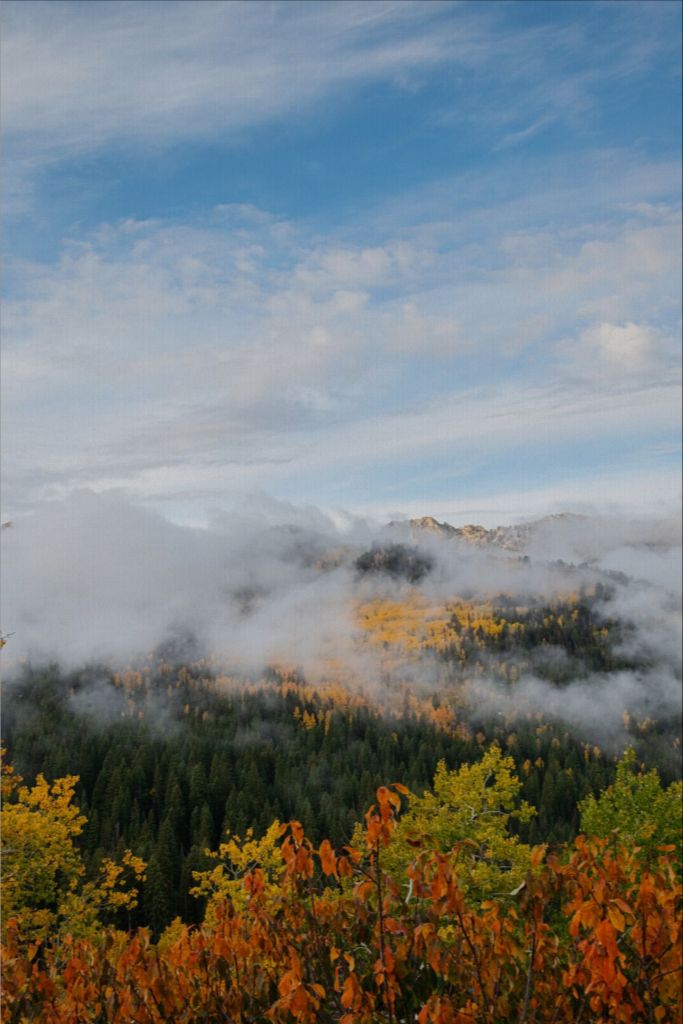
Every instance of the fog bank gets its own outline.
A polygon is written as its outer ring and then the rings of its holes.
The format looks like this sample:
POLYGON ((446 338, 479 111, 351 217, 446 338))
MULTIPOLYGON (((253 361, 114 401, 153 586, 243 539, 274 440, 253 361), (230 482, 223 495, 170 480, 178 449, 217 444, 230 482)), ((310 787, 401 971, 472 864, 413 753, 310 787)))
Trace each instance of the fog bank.
MULTIPOLYGON (((501 543, 475 543, 433 531, 408 531, 412 563, 428 567, 411 581, 397 573, 373 569, 377 561, 366 552, 402 541, 401 531, 345 513, 330 515, 312 507, 298 507, 261 496, 216 516, 206 530, 177 525, 116 493, 79 492, 64 501, 47 504, 2 530, 2 631, 12 635, 2 655, 7 678, 22 660, 59 662, 64 668, 95 662, 119 666, 143 656, 174 635, 193 635, 198 651, 220 657, 233 671, 258 672, 273 663, 300 667, 314 678, 334 661, 371 692, 382 686, 379 660, 359 644, 354 610, 358 602, 377 596, 401 599, 418 594, 431 602, 506 595, 534 602, 603 582, 610 587, 609 615, 625 621, 623 653, 643 662, 643 671, 616 674, 595 684, 584 679, 560 690, 535 678, 521 679, 513 691, 503 692, 489 680, 481 680, 479 701, 507 714, 511 704, 542 709, 571 721, 583 721, 598 712, 611 718, 636 705, 672 714, 680 707, 681 641, 681 546, 677 519, 635 520, 624 517, 558 516, 519 527, 501 543)), ((430 687, 435 676, 426 663, 409 668, 415 684, 430 687)))

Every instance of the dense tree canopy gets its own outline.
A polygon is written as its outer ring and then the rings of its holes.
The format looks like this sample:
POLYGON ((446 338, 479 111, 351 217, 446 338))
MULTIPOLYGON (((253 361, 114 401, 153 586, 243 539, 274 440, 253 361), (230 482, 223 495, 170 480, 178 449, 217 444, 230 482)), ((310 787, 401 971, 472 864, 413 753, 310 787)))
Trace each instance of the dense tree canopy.
POLYGON ((116 671, 98 665, 71 672, 27 666, 5 691, 3 725, 12 765, 5 768, 3 818, 4 1021, 8 1024, 110 1024, 319 1022, 333 1024, 546 1024, 676 1023, 680 1016, 680 723, 624 713, 622 728, 573 728, 534 709, 503 711, 468 700, 484 674, 512 696, 521 673, 532 670, 551 688, 625 667, 622 629, 581 594, 522 607, 503 596, 490 603, 457 600, 437 607, 414 595, 398 602, 375 598, 357 606, 359 652, 379 668, 374 690, 333 674, 314 684, 293 668, 236 678, 206 657, 187 663, 180 643, 116 671))
MULTIPOLYGON (((450 849, 442 852, 443 837, 417 836, 413 818, 410 839, 419 847, 407 871, 410 887, 407 896, 386 855, 395 841, 405 786, 381 786, 353 842, 336 851, 327 840, 313 844, 298 821, 274 827, 261 842, 232 840, 218 851, 232 874, 198 874, 200 887, 207 881, 213 890, 209 915, 200 929, 174 922, 155 947, 145 930, 129 936, 105 928, 84 940, 56 935, 28 944, 17 913, 5 921, 3 1021, 27 1023, 39 1019, 49 1024, 198 1024, 203 1021, 357 1024, 430 1024, 486 1024, 514 1020, 524 1024, 627 1021, 673 1024, 680 1018, 681 888, 664 846, 645 863, 634 846, 581 837, 573 845, 548 857, 544 846, 530 850, 525 878, 513 891, 493 897, 461 888, 462 857, 470 858, 467 834, 450 849)), ((449 778, 441 768, 434 795, 437 802, 450 799, 458 786, 482 807, 495 807, 504 794, 487 799, 489 773, 449 778)), ((57 786, 52 799, 62 802, 69 783, 57 786)))

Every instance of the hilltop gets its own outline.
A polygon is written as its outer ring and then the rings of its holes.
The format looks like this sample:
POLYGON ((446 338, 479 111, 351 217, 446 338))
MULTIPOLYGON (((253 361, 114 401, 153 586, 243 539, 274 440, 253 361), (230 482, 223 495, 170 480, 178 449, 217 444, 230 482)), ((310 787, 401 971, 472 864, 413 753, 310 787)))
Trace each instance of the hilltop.
POLYGON ((524 553, 531 543, 540 536, 550 534, 557 528, 569 524, 585 522, 588 517, 571 513, 559 513, 518 524, 505 526, 501 525, 489 529, 479 524, 466 524, 460 527, 456 527, 445 521, 441 522, 429 515, 401 521, 394 520, 387 525, 389 529, 407 533, 414 541, 430 534, 444 539, 461 541, 482 548, 498 548, 519 553, 524 553))

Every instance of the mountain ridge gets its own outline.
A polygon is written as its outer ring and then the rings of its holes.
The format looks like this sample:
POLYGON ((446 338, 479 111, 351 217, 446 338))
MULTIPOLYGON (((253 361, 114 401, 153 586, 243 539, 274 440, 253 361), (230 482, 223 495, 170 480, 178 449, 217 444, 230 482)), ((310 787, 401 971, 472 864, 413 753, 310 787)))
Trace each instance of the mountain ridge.
POLYGON ((460 540, 477 547, 498 547, 506 550, 520 552, 526 548, 534 534, 543 529, 567 522, 585 521, 586 516, 573 513, 556 513, 515 525, 501 525, 491 528, 472 523, 456 527, 445 521, 440 522, 434 517, 427 515, 404 520, 393 520, 388 525, 388 529, 407 531, 413 541, 430 534, 446 539, 460 540))

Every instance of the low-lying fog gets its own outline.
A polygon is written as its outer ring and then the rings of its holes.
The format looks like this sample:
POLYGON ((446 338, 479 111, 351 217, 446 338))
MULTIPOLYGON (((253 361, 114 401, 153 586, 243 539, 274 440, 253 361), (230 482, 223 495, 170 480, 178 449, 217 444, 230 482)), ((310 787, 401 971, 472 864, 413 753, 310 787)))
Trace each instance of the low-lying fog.
POLYGON ((57 662, 70 668, 94 661, 120 665, 148 652, 177 632, 193 634, 200 650, 220 656, 234 670, 259 671, 271 662, 300 666, 313 677, 328 658, 339 658, 364 685, 376 690, 378 674, 369 654, 359 652, 353 603, 377 594, 405 596, 414 586, 431 601, 504 593, 526 599, 542 599, 600 581, 609 581, 612 592, 609 613, 631 624, 628 653, 643 660, 643 669, 577 682, 560 690, 534 677, 522 678, 511 693, 484 678, 478 695, 481 705, 506 710, 512 702, 578 722, 600 715, 608 719, 638 705, 652 713, 671 714, 680 708, 681 642, 681 542, 678 516, 640 521, 618 516, 556 516, 503 533, 503 543, 478 545, 455 534, 372 522, 349 514, 330 516, 319 510, 256 498, 215 519, 207 530, 178 526, 116 494, 82 492, 60 503, 47 504, 3 530, 2 629, 10 637, 2 657, 9 680, 20 660, 57 662), (356 561, 364 552, 401 542, 425 570, 411 575, 400 570, 360 573, 356 561))

